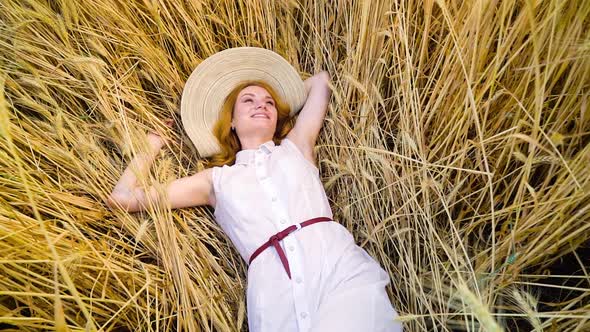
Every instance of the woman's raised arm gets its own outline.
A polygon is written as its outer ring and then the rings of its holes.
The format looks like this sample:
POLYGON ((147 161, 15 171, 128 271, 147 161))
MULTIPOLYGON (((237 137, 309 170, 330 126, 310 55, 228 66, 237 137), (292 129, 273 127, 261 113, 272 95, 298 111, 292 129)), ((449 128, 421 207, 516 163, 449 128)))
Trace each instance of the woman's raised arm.
MULTIPOLYGON (((147 138, 150 145, 150 150, 147 154, 137 155, 130 163, 120 179, 107 199, 106 204, 111 208, 119 208, 131 212, 145 210, 150 202, 153 204, 161 202, 162 198, 155 186, 151 186, 145 190, 139 186, 137 177, 146 175, 153 161, 163 146, 165 142, 158 134, 149 133, 147 138)), ((177 179, 168 184, 165 189, 167 199, 172 209, 202 205, 210 205, 215 206, 215 196, 212 183, 212 169, 206 169, 191 176, 177 179)))
POLYGON ((331 91, 329 86, 330 76, 325 70, 305 80, 304 84, 307 91, 307 99, 297 118, 296 123, 294 127, 287 136, 302 152, 306 158, 315 164, 315 158, 313 151, 316 141, 324 121, 331 95, 331 91))

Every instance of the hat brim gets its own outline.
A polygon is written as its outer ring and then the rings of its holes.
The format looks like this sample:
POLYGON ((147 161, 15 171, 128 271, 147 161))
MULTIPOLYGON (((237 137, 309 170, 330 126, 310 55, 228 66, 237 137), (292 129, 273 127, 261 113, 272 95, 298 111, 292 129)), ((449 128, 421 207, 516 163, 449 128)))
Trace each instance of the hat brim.
POLYGON ((209 57, 199 64, 189 77, 185 85, 181 100, 181 119, 185 130, 201 157, 209 157, 221 151, 220 145, 213 133, 213 129, 225 100, 234 88, 245 81, 263 81, 273 88, 279 96, 290 108, 291 115, 297 113, 302 107, 306 99, 306 93, 303 81, 295 69, 282 57, 276 53, 267 49, 252 47, 238 47, 224 50, 209 57))

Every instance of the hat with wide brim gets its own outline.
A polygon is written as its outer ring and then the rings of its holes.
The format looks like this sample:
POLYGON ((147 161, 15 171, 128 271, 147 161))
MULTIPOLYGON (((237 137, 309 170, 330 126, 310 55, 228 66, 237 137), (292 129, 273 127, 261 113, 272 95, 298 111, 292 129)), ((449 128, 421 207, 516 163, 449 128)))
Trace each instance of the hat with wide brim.
POLYGON ((282 57, 276 53, 266 49, 254 47, 238 47, 224 50, 209 57, 200 63, 187 80, 183 92, 181 102, 181 119, 185 130, 201 157, 208 157, 221 152, 220 144, 212 132, 226 98, 238 84, 248 81, 262 81, 268 84, 290 108, 290 114, 293 115, 301 109, 306 99, 306 93, 303 81, 296 70, 282 57))

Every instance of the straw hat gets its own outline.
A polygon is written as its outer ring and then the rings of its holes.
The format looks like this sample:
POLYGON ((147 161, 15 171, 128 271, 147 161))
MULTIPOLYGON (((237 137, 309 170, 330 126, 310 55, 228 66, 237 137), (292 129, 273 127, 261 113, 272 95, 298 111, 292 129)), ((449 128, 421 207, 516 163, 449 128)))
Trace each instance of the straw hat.
POLYGON ((266 83, 273 88, 280 97, 290 108, 292 116, 300 110, 306 99, 306 93, 303 82, 296 70, 282 57, 276 53, 267 49, 252 47, 238 47, 224 50, 209 57, 200 63, 187 80, 183 92, 181 102, 181 118, 185 130, 201 157, 209 157, 221 151, 219 143, 213 134, 213 129, 226 98, 236 86, 245 81, 258 80, 266 83))

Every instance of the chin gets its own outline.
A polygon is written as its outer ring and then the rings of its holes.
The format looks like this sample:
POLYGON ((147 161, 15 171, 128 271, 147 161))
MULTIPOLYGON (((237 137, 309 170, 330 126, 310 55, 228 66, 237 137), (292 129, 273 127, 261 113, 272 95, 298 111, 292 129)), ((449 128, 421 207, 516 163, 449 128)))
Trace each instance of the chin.
POLYGON ((269 133, 273 136, 276 128, 275 127, 267 126, 252 126, 248 132, 253 133, 259 134, 262 133, 269 133))
POLYGON ((265 123, 260 122, 262 123, 253 123, 252 126, 253 128, 262 129, 260 128, 265 128, 269 130, 274 130, 276 127, 276 125, 272 125, 274 124, 263 122, 265 123))

